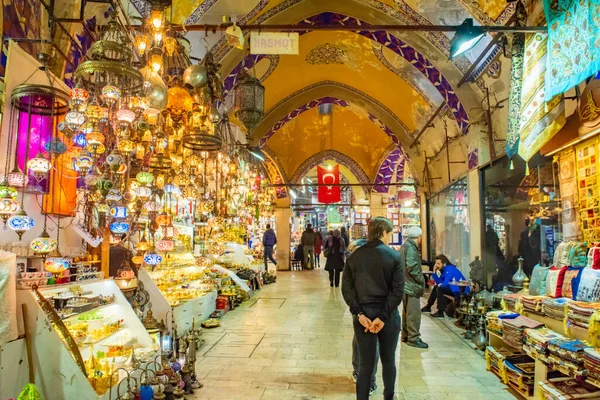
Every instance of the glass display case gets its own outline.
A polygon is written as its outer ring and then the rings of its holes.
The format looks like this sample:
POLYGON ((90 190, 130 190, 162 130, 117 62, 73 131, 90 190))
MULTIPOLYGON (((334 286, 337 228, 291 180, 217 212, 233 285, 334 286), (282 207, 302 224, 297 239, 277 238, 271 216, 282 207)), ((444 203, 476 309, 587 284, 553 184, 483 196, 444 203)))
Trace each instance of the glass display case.
POLYGON ((109 279, 93 282, 80 282, 74 284, 18 291, 18 302, 25 305, 25 316, 20 322, 20 331, 30 337, 35 380, 45 398, 109 399, 111 390, 114 398, 117 383, 126 376, 125 370, 132 371, 137 366, 142 366, 154 360, 158 354, 159 344, 149 334, 113 280, 109 279))
MULTIPOLYGON (((195 319, 197 325, 202 321, 208 318, 215 309, 217 293, 215 282, 221 274, 212 270, 208 264, 212 263, 207 258, 205 265, 197 265, 196 258, 190 253, 174 253, 167 256, 165 261, 152 270, 148 268, 139 268, 138 277, 150 295, 150 300, 154 314, 158 320, 164 320, 170 330, 175 324, 178 336, 182 335, 190 330, 195 319)), ((199 260, 204 258, 199 256, 199 260)))

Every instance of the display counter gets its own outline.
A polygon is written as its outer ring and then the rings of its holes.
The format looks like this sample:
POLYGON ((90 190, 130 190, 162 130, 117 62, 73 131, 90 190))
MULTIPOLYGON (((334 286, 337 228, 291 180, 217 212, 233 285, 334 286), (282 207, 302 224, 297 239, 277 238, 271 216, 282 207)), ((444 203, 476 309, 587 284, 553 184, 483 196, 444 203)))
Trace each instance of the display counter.
POLYGON ((196 266, 194 257, 189 253, 177 256, 161 265, 157 266, 153 271, 146 268, 139 268, 138 278, 144 285, 150 296, 150 300, 154 314, 158 320, 163 320, 171 330, 173 321, 177 328, 177 336, 187 333, 192 327, 194 319, 197 327, 203 320, 210 318, 211 313, 215 310, 217 293, 215 282, 216 275, 207 267, 196 266))
POLYGON ((18 302, 26 307, 25 318, 20 320, 20 333, 27 335, 31 342, 32 365, 35 381, 46 399, 103 399, 116 398, 116 388, 119 381, 126 375, 125 371, 111 373, 120 367, 132 371, 139 361, 143 365, 153 360, 158 354, 158 340, 150 336, 113 280, 100 281, 18 291, 17 296, 18 302), (112 385, 112 397, 110 391, 112 385))

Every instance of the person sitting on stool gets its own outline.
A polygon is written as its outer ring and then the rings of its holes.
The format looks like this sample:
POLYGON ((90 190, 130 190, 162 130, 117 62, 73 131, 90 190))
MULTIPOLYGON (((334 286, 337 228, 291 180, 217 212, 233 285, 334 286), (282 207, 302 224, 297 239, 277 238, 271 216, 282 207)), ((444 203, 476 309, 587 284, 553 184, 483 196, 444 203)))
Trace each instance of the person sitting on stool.
POLYGON ((426 306, 421 309, 422 312, 431 312, 431 308, 437 299, 437 312, 431 315, 434 317, 443 317, 448 303, 448 299, 444 296, 449 295, 455 298, 460 297, 460 290, 458 286, 450 284, 453 280, 456 282, 466 279, 459 269, 454 266, 445 255, 441 254, 435 257, 436 260, 432 277, 436 284, 433 288, 431 292, 426 306))

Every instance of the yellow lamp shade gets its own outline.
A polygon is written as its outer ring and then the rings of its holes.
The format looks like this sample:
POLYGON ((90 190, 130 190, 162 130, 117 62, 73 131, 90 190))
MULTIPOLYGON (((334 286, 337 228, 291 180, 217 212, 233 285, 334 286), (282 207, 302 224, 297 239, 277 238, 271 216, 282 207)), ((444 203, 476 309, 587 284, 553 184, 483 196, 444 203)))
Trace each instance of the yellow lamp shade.
POLYGON ((177 115, 181 115, 182 113, 191 111, 194 103, 194 101, 192 97, 187 90, 177 86, 169 89, 168 92, 168 100, 166 110, 177 115))

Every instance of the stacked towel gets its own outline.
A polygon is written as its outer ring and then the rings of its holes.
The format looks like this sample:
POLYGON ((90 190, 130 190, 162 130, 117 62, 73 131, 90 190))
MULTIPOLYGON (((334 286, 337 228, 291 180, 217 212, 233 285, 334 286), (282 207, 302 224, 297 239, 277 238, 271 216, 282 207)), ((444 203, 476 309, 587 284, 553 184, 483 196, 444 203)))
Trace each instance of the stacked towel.
POLYGON ((548 349, 549 353, 548 360, 548 364, 555 370, 559 371, 564 374, 570 376, 581 377, 585 375, 584 366, 584 350, 590 347, 579 340, 566 338, 564 339, 553 339, 548 342, 548 349))
POLYGON ((508 310, 512 311, 516 311, 516 306, 517 300, 523 296, 523 294, 519 293, 510 293, 512 294, 507 294, 503 296, 504 301, 508 310))
POLYGON ((575 301, 570 301, 568 304, 567 319, 569 324, 585 329, 589 329, 590 321, 591 316, 593 315, 595 311, 600 309, 600 304, 596 303, 590 303, 575 301))
POLYGON ((542 314, 542 301, 548 299, 552 298, 545 296, 532 296, 526 295, 521 297, 521 302, 523 306, 523 310, 529 312, 538 314, 542 314))
POLYGON ((510 346, 514 348, 521 349, 523 344, 523 332, 526 328, 535 329, 543 326, 543 324, 529 318, 522 316, 512 319, 504 319, 502 325, 503 341, 510 346))
POLYGON ((571 300, 567 298, 555 298, 553 299, 548 299, 542 300, 543 311, 544 315, 548 317, 559 321, 563 321, 565 317, 565 308, 566 304, 571 300))
POLYGON ((523 348, 526 353, 533 358, 539 359, 547 363, 547 358, 549 354, 548 349, 548 341, 555 339, 566 339, 565 337, 554 331, 545 327, 537 329, 525 329, 524 334, 524 343, 523 348))
POLYGON ((592 348, 584 348, 583 358, 584 366, 586 370, 588 379, 591 379, 600 384, 600 353, 592 348))

